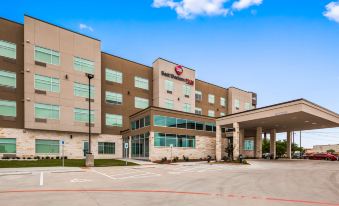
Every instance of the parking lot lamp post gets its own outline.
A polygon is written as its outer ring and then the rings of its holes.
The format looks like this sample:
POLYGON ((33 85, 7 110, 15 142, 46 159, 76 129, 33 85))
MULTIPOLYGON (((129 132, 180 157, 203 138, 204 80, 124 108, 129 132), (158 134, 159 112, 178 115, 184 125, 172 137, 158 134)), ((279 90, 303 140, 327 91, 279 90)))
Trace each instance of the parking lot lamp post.
POLYGON ((86 155, 86 165, 87 167, 91 167, 94 166, 94 156, 91 151, 91 79, 95 78, 93 74, 86 73, 86 75, 88 78, 88 94, 89 92, 88 98, 89 96, 88 100, 89 104, 88 105, 88 126, 89 124, 88 135, 89 139, 88 146, 88 151, 86 155))

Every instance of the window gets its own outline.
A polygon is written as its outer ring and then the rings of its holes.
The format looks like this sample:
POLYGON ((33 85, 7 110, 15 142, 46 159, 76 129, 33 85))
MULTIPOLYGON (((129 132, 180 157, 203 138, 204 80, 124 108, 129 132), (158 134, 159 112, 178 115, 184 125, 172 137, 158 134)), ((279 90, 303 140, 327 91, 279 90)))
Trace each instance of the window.
POLYGON ((225 113, 224 112, 220 112, 220 116, 225 116, 225 113))
POLYGON ((123 74, 121 72, 113 70, 106 68, 106 80, 112 82, 120 83, 120 85, 123 81, 123 74))
POLYGON ((109 142, 98 142, 98 154, 115 154, 115 143, 109 142))
POLYGON ((0 138, 0 153, 16 153, 16 139, 14 138, 0 138))
POLYGON ((138 97, 135 97, 135 108, 144 109, 148 107, 149 105, 149 100, 147 99, 142 98, 138 97))
POLYGON ((183 94, 186 96, 190 96, 191 92, 191 87, 187 85, 183 85, 183 94))
POLYGON ((121 105, 123 101, 123 99, 122 94, 118 93, 110 92, 106 91, 105 94, 106 99, 106 103, 117 105, 121 105))
POLYGON ((237 99, 235 99, 235 108, 238 109, 240 108, 240 101, 237 99))
POLYGON ((145 119, 145 127, 148 126, 150 126, 150 116, 146 116, 145 119))
POLYGON ((187 120, 185 119, 177 119, 177 128, 179 128, 186 129, 187 127, 187 120))
POLYGON ((202 115, 202 109, 197 107, 195 109, 195 114, 202 115))
POLYGON ((171 145, 174 147, 178 147, 195 148, 195 136, 184 135, 170 134, 161 133, 155 132, 154 135, 154 146, 159 147, 170 147, 171 145))
MULTIPOLYGON (((88 109, 75 108, 74 111, 74 120, 78 122, 83 122, 88 123, 89 114, 88 113, 88 109)), ((91 119, 91 123, 94 123, 95 119, 95 115, 93 110, 92 109, 90 113, 91 119)))
POLYGON ((46 76, 39 75, 35 74, 34 77, 34 85, 35 89, 44 91, 55 92, 60 92, 60 81, 58 78, 54 78, 46 76))
POLYGON ((206 131, 211 132, 215 132, 216 129, 215 124, 211 123, 206 123, 206 128, 205 126, 206 131))
POLYGON ((3 56, 9 58, 16 59, 16 44, 1 40, 0 41, 0 56, 3 56))
POLYGON ((172 100, 166 99, 165 102, 165 108, 170 109, 174 109, 174 101, 172 100))
POLYGON ((35 151, 36 153, 53 154, 59 154, 59 140, 48 140, 36 139, 35 142, 35 151))
POLYGON ((135 79, 135 87, 147 90, 149 89, 149 84, 148 79, 146 79, 139 77, 136 76, 135 79))
MULTIPOLYGON (((155 115, 153 116, 154 122, 154 126, 168 127, 173 128, 186 129, 199 130, 201 131, 205 129, 205 123, 201 122, 197 122, 193 120, 176 118, 174 117, 169 117, 157 115, 155 115)), ((216 130, 215 124, 213 123, 206 123, 206 131, 208 131, 215 132, 216 130)), ((132 123, 132 128, 135 127, 134 123, 132 123)))
POLYGON ((204 123, 200 122, 196 122, 196 130, 204 130, 204 123))
POLYGON ((122 127, 123 123, 122 125, 122 117, 123 119, 122 115, 108 114, 106 114, 106 126, 109 126, 122 127))
POLYGON ((0 86, 2 86, 16 88, 16 73, 2 70, 0 70, 0 86))
MULTIPOLYGON (((89 98, 89 90, 88 92, 89 88, 88 85, 79 83, 77 83, 75 81, 74 86, 74 94, 75 96, 89 98)), ((91 85, 90 90, 91 94, 91 98, 92 100, 95 96, 95 90, 94 86, 91 85)))
POLYGON ((202 92, 201 91, 197 91, 196 89, 195 94, 195 99, 198 101, 202 101, 202 92))
POLYGON ((215 111, 211 110, 208 110, 208 116, 213 117, 215 117, 215 111))
POLYGON ((156 133, 158 132, 154 133, 154 139, 155 137, 154 142, 154 146, 165 146, 165 142, 166 136, 164 133, 156 133))
POLYGON ((226 99, 222 97, 220 99, 220 105, 224 107, 226 106, 226 99))
POLYGON ((185 112, 189 112, 190 114, 191 110, 191 105, 187 103, 186 102, 183 106, 183 111, 185 112))
POLYGON ((173 81, 165 80, 165 89, 168 91, 173 92, 174 90, 174 82, 173 81))
POLYGON ((166 141, 165 146, 168 147, 172 146, 173 147, 177 147, 177 138, 176 134, 166 134, 166 141))
POLYGON ((0 101, 0 115, 3 116, 16 117, 16 103, 15 101, 1 100, 0 101))
POLYGON ((74 57, 73 60, 73 65, 75 70, 87 73, 94 74, 94 62, 89 60, 78 57, 74 57))
POLYGON ((166 117, 166 126, 169 127, 177 127, 176 118, 170 117, 166 117))
POLYGON ((145 117, 131 122, 131 126, 132 130, 133 130, 145 127, 150 126, 150 116, 147 116, 145 117))
POLYGON ((187 120, 187 129, 190 129, 195 130, 196 128, 196 122, 191 120, 187 120))
POLYGON ((254 150, 254 141, 252 140, 244 140, 244 150, 249 150, 250 151, 254 150))
POLYGON ((56 51, 49 49, 41 47, 35 46, 35 61, 42 62, 48 64, 59 65, 60 63, 60 53, 57 51, 56 51))
POLYGON ((249 103, 245 103, 245 110, 250 110, 251 108, 251 104, 249 103))
POLYGON ((48 119, 52 119, 59 120, 60 110, 59 106, 57 105, 44 104, 36 103, 34 107, 35 109, 35 118, 48 119))
POLYGON ((208 95, 208 102, 212 104, 216 103, 215 102, 215 95, 209 94, 208 95))
POLYGON ((154 115, 154 126, 166 126, 166 117, 158 115, 154 115))

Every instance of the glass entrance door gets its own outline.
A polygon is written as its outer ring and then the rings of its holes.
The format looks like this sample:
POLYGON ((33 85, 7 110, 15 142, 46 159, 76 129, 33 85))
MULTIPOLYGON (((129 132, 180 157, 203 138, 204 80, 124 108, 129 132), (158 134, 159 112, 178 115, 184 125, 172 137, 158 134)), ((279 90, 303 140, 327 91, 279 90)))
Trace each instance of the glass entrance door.
POLYGON ((132 158, 137 159, 148 159, 149 157, 149 133, 145 133, 147 134, 135 135, 137 136, 132 136, 131 143, 132 144, 131 147, 132 158))

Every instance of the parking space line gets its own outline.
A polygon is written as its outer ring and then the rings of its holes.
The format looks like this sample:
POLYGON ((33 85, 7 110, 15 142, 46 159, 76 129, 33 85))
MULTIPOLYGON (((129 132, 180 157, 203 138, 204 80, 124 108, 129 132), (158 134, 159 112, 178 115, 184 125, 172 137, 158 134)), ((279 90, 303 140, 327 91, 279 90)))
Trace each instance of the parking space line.
POLYGON ((90 170, 96 173, 109 178, 115 180, 115 178, 111 177, 111 176, 106 174, 93 169, 90 170))
POLYGON ((43 176, 43 172, 41 172, 40 175, 40 186, 43 186, 43 181, 44 183, 43 176))

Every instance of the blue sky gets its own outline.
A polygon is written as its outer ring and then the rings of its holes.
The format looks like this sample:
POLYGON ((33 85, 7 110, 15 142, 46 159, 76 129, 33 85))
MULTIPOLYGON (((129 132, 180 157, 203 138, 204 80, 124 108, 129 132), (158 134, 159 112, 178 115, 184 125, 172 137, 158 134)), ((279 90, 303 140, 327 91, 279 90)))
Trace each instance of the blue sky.
MULTIPOLYGON (((52 5, 36 1, 2 1, 0 16, 23 23, 23 15, 27 14, 58 25, 101 39, 103 51, 149 65, 159 56, 195 69, 198 78, 210 82, 226 87, 234 86, 258 93, 259 106, 263 106, 302 97, 328 108, 339 113, 339 2, 335 0, 185 0, 137 0, 87 1, 69 1, 59 0, 57 4, 52 5)), ((303 135, 303 145, 309 147, 315 144, 339 143, 339 129, 308 132, 303 135)))

